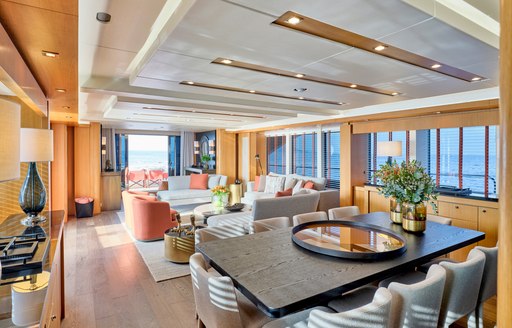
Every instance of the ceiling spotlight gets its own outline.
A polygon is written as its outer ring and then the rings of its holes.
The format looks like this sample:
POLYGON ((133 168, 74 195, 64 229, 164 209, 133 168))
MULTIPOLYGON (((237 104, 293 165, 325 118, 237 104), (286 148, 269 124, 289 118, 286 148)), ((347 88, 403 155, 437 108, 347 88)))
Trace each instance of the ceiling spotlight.
POLYGON ((357 88, 357 85, 356 84, 352 84, 351 83, 350 88, 357 88))
POLYGON ((475 81, 479 81, 483 78, 479 77, 474 77, 470 80, 475 81))
POLYGON ((103 12, 98 12, 96 15, 96 20, 97 20, 102 23, 109 23, 111 20, 111 15, 107 13, 103 12))
POLYGON ((293 90, 296 92, 303 92, 307 91, 307 88, 294 88, 293 90))
POLYGON ((400 93, 396 92, 392 92, 391 95, 394 96, 398 95, 400 93))
POLYGON ((232 62, 232 60, 228 59, 225 59, 221 60, 221 63, 226 64, 231 64, 232 62))
POLYGON ((191 81, 187 81, 186 83, 190 85, 193 85, 195 83, 191 81))
POLYGON ((442 65, 435 63, 437 64, 433 64, 431 67, 432 69, 436 69, 441 67, 442 65))
POLYGON ((304 19, 294 16, 290 17, 290 18, 286 20, 286 22, 292 25, 296 25, 302 21, 304 19))
POLYGON ((345 103, 341 102, 338 102, 339 105, 343 105, 345 103))
POLYGON ((436 111, 435 114, 441 114, 441 112, 440 111, 436 111))
POLYGON ((249 90, 250 93, 256 93, 256 91, 254 90, 249 90))
POLYGON ((61 93, 66 93, 67 90, 62 88, 56 88, 55 91, 61 93))
POLYGON ((298 97, 299 100, 303 100, 305 98, 303 97, 298 97))
POLYGON ((375 47, 374 46, 374 50, 379 51, 381 51, 387 48, 387 47, 383 45, 379 45, 375 47))
POLYGON ((294 75, 296 76, 294 77, 301 78, 302 78, 306 75, 299 73, 294 75))
POLYGON ((42 53, 42 55, 48 57, 55 58, 60 55, 58 54, 60 53, 48 51, 43 50, 42 53))

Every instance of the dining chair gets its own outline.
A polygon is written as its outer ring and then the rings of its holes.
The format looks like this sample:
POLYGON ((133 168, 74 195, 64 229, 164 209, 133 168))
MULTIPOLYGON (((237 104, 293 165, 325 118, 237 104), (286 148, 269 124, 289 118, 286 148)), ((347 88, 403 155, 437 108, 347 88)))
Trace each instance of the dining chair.
POLYGON ((326 213, 322 211, 318 211, 320 212, 313 212, 294 215, 292 219, 293 223, 293 226, 296 226, 300 224, 315 221, 323 221, 328 220, 328 217, 326 213))
POLYGON ((201 253, 195 253, 190 257, 189 261, 192 283, 196 312, 196 319, 198 319, 198 328, 205 327, 205 323, 211 322, 214 314, 214 308, 210 301, 208 282, 208 278, 214 274, 207 271, 208 267, 201 253))
POLYGON ((338 220, 347 217, 355 216, 360 214, 360 211, 358 206, 344 206, 346 207, 341 207, 329 209, 328 212, 329 220, 338 220))
POLYGON ((274 230, 284 228, 291 227, 292 225, 290 221, 289 217, 276 217, 272 218, 257 220, 252 222, 250 230, 251 233, 256 233, 274 230))
POLYGON ((335 313, 332 309, 322 306, 316 306, 318 307, 311 308, 287 315, 281 318, 273 320, 262 327, 263 328, 304 328, 308 327, 308 323, 310 319, 310 315, 313 310, 317 310, 326 313, 335 313))
POLYGON ((244 227, 240 225, 233 225, 229 226, 228 225, 224 226, 208 227, 204 228, 195 230, 195 243, 197 244, 202 242, 206 242, 234 237, 242 236, 247 234, 247 233, 244 227))
POLYGON ((475 247, 484 253, 485 257, 485 263, 482 280, 477 300, 477 304, 475 309, 468 317, 468 327, 483 328, 483 305, 485 301, 497 294, 497 270, 498 250, 498 246, 490 248, 479 246, 475 247))
POLYGON ((452 219, 445 217, 440 216, 431 214, 427 214, 427 216, 426 220, 428 221, 435 222, 441 224, 448 225, 452 225, 452 219))
POLYGON ((437 327, 442 305, 445 283, 448 279, 446 270, 441 265, 432 265, 426 275, 421 273, 417 275, 410 274, 394 277, 381 281, 380 287, 388 287, 393 297, 391 313, 391 327, 422 328, 433 328, 437 327))

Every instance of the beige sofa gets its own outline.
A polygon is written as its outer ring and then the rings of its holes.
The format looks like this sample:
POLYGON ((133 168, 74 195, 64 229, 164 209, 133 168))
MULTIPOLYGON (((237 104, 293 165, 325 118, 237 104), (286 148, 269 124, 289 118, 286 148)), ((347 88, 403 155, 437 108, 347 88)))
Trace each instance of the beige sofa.
POLYGON ((223 175, 209 175, 208 184, 208 189, 204 190, 196 189, 190 189, 190 176, 172 176, 168 177, 168 190, 158 191, 157 196, 159 200, 170 202, 172 206, 190 204, 199 204, 211 202, 212 193, 211 189, 218 185, 226 185, 227 181, 227 177, 223 175))

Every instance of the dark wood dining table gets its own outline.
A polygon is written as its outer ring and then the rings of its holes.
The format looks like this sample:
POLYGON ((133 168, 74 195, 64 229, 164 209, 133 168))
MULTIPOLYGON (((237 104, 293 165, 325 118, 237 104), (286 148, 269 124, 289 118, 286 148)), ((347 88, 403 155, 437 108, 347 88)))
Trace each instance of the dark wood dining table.
POLYGON ((410 270, 432 259, 484 239, 486 235, 482 232, 450 226, 428 221, 426 231, 419 234, 406 233, 400 225, 393 224, 389 219, 389 213, 375 212, 343 219, 368 223, 386 228, 403 235, 407 243, 407 250, 400 256, 390 259, 375 261, 350 260, 318 254, 302 248, 294 244, 291 237, 291 228, 282 229, 203 243, 196 245, 196 250, 202 253, 213 268, 223 275, 231 277, 237 289, 269 316, 278 317, 303 309, 319 305, 361 286, 379 280, 410 270))

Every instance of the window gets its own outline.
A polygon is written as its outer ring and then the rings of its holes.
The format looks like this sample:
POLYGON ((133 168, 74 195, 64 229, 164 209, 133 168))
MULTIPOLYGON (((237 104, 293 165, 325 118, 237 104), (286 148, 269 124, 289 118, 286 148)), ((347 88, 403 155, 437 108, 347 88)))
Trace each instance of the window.
POLYGON ((340 132, 336 131, 328 131, 323 133, 323 175, 327 180, 326 188, 340 189, 340 132))
POLYGON ((267 137, 267 172, 272 172, 280 174, 286 174, 286 136, 274 136, 272 137, 267 137))
POLYGON ((292 135, 292 172, 300 175, 309 176, 315 177, 317 175, 316 168, 317 155, 316 152, 316 133, 302 133, 304 134, 292 135))
POLYGON ((369 148, 368 165, 368 183, 378 184, 373 174, 380 168, 380 166, 386 163, 388 157, 381 156, 377 156, 377 152, 378 142, 383 141, 402 141, 402 155, 393 157, 392 159, 399 163, 410 158, 410 131, 396 131, 394 132, 386 132, 370 133, 368 139, 369 143, 368 150, 369 148))

